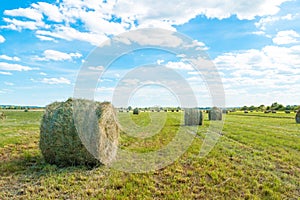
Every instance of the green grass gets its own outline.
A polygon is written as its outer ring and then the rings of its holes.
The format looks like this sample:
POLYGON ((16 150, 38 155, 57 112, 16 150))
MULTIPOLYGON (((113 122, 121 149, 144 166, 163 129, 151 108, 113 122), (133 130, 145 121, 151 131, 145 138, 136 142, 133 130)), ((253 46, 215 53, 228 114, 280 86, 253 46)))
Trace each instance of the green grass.
MULTIPOLYGON (((7 116, 6 120, 0 121, 0 199, 154 199, 299 199, 300 191, 300 124, 296 124, 294 118, 295 114, 275 113, 277 114, 251 113, 245 114, 241 112, 231 113, 227 115, 221 138, 208 156, 202 158, 198 156, 204 136, 209 124, 206 116, 203 127, 199 127, 198 135, 186 153, 171 165, 159 170, 148 173, 134 174, 117 171, 104 166, 91 169, 82 166, 61 168, 45 163, 38 147, 39 133, 39 128, 42 112, 30 112, 4 111, 7 116)), ((158 133, 151 137, 143 139, 137 139, 122 133, 120 140, 120 148, 138 152, 145 152, 157 150, 169 143, 180 126, 183 113, 167 113, 165 125, 158 133)), ((135 116, 130 116, 137 126, 146 126, 152 123, 148 113, 141 113, 135 116)), ((119 120, 126 120, 125 114, 120 113, 119 120)), ((164 113, 156 113, 155 120, 164 113)))

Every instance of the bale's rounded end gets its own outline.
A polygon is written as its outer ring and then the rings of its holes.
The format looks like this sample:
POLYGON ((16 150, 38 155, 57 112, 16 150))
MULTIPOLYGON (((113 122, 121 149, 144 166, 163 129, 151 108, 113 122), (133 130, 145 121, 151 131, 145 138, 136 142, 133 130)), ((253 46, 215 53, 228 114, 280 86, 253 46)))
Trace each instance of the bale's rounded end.
POLYGON ((295 118, 296 122, 296 123, 300 123, 300 110, 298 110, 295 118))
POLYGON ((218 120, 222 120, 222 113, 221 109, 217 108, 218 107, 214 107, 210 110, 209 110, 208 114, 209 120, 214 120, 212 121, 218 120))
POLYGON ((115 117, 113 106, 109 103, 99 103, 86 100, 77 100, 69 99, 65 102, 55 102, 47 106, 41 122, 40 131, 40 141, 39 145, 46 162, 60 166, 88 165, 93 166, 100 164, 107 164, 116 154, 116 150, 118 142, 119 131, 115 117), (82 116, 83 123, 88 122, 90 126, 93 125, 93 130, 86 130, 87 138, 82 131, 83 129, 76 127, 74 117, 74 103, 84 105, 89 105, 93 104, 95 109, 94 112, 98 120, 91 124, 89 121, 88 113, 90 108, 80 108, 87 111, 82 116), (86 146, 88 141, 92 146, 86 146), (81 141, 83 137, 86 141, 81 141))

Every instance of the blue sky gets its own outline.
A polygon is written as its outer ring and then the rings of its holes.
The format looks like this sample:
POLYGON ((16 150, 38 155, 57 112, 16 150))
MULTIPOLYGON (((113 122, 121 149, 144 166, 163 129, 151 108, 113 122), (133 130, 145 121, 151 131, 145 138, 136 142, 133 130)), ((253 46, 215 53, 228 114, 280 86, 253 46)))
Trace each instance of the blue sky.
MULTIPOLYGON (((90 54, 102 43, 124 32, 144 28, 161 28, 181 33, 189 37, 208 54, 221 76, 226 97, 226 106, 235 106, 269 104, 276 101, 288 105, 300 104, 300 28, 299 24, 300 16, 300 0, 291 0, 223 1, 219 0, 201 1, 196 0, 184 1, 175 0, 171 1, 130 0, 108 1, 76 0, 34 1, 14 0, 16 1, 1 0, 0 12, 0 104, 35 105, 43 106, 55 101, 63 100, 73 96, 74 89, 78 73, 90 54)), ((184 60, 162 51, 154 50, 142 50, 122 56, 112 64, 98 83, 95 94, 95 98, 101 101, 106 100, 111 101, 116 87, 130 71, 141 65, 150 64, 160 64, 179 73, 192 87, 198 102, 199 106, 212 106, 212 101, 204 81, 184 60)), ((168 106, 181 104, 171 91, 156 85, 148 85, 134 92, 126 104, 136 106, 146 106, 157 105, 168 106)))

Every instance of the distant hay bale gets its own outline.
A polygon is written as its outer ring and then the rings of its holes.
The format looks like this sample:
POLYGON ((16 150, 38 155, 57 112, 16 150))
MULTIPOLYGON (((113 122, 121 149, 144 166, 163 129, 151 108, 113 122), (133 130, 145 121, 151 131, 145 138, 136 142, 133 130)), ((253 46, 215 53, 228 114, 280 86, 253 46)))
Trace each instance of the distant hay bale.
POLYGON ((225 109, 223 110, 222 111, 223 114, 228 114, 228 110, 225 109))
POLYGON ((134 108, 133 110, 133 114, 136 115, 140 114, 139 113, 139 109, 138 108, 134 108))
POLYGON ((39 146, 46 162, 60 166, 86 165, 93 166, 101 163, 106 164, 110 163, 115 158, 118 144, 119 132, 115 116, 115 110, 111 104, 107 102, 104 103, 94 102, 87 100, 77 100, 69 99, 65 102, 56 102, 47 106, 41 122, 40 131, 40 141, 39 146), (79 122, 80 126, 75 126, 75 119, 81 121, 79 122), (80 110, 74 108, 75 104, 80 106, 80 110), (74 113, 78 116, 76 119, 74 113))
POLYGON ((267 110, 263 112, 267 114, 270 113, 272 112, 270 110, 267 110))
POLYGON ((218 120, 222 120, 222 113, 221 109, 217 108, 218 107, 214 107, 210 110, 209 110, 208 114, 209 118, 209 120, 214 120, 212 121, 218 120))
POLYGON ((272 113, 276 113, 276 110, 272 110, 272 113))
POLYGON ((6 119, 6 116, 4 112, 0 112, 0 119, 2 120, 6 119))
POLYGON ((289 110, 285 110, 286 115, 287 114, 290 114, 292 112, 289 110))
POLYGON ((296 115, 295 117, 296 123, 300 123, 300 110, 299 110, 296 115))
POLYGON ((248 113, 248 111, 246 110, 244 110, 244 113, 248 113))
POLYGON ((188 108, 183 111, 185 111, 184 113, 184 117, 185 125, 188 126, 199 125, 203 125, 203 119, 204 119, 202 111, 198 109, 188 108))

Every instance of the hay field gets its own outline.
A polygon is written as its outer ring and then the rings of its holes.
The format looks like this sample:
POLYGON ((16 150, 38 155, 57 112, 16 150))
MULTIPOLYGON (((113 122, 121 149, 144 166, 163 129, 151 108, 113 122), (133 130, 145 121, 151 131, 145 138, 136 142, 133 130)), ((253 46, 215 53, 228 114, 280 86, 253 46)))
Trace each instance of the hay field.
MULTIPOLYGON (((200 127, 194 142, 183 156, 171 165, 154 172, 139 174, 132 174, 118 171, 102 166, 90 169, 82 166, 62 168, 52 165, 46 164, 38 147, 40 122, 43 112, 15 112, 4 111, 8 118, 0 122, 0 199, 201 199, 299 199, 300 193, 300 125, 295 123, 295 114, 275 113, 277 114, 251 113, 245 114, 241 112, 226 114, 226 122, 220 139, 209 155, 204 158, 199 158, 198 154, 209 123, 207 115, 205 113, 204 126, 200 127)), ((120 147, 134 151, 143 152, 159 149, 170 142, 180 125, 180 120, 183 113, 169 112, 165 126, 160 133, 150 138, 137 140, 121 133, 120 147)), ((142 113, 131 117, 137 124, 145 125, 150 123, 149 113, 142 113)), ((119 113, 120 118, 127 113, 119 113)))

